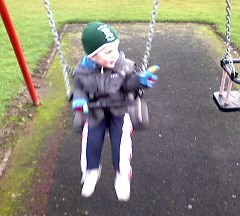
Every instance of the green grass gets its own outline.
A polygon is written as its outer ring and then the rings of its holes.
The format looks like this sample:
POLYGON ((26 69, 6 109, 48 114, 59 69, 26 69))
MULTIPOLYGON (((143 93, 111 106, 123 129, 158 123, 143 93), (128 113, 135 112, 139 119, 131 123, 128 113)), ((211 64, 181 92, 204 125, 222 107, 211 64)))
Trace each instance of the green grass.
MULTIPOLYGON (((73 0, 69 1, 65 0, 51 0, 51 5, 53 10, 56 23, 58 28, 67 23, 71 23, 86 22, 96 20, 111 22, 149 22, 151 17, 152 7, 152 1, 146 0, 124 0, 120 1, 114 0, 73 0)), ((47 52, 53 41, 47 18, 45 9, 43 4, 43 0, 39 1, 21 0, 16 1, 12 0, 5 0, 6 3, 23 49, 26 60, 30 71, 33 72, 38 62, 47 52)), ((159 11, 157 20, 161 22, 195 22, 213 24, 216 28, 217 32, 221 35, 225 35, 225 1, 213 0, 207 3, 202 0, 178 0, 160 1, 159 11)), ((23 89, 24 82, 5 29, 3 23, 0 21, 0 34, 1 38, 0 43, 0 93, 0 123, 10 101, 23 89)), ((232 4, 232 30, 231 34, 233 43, 236 47, 240 47, 240 29, 239 14, 240 6, 235 0, 232 4)), ((148 29, 144 29, 146 32, 148 29)))
MULTIPOLYGON (((47 80, 45 88, 49 89, 42 95, 41 102, 42 105, 32 110, 35 114, 34 117, 34 121, 29 121, 27 126, 18 139, 13 142, 14 149, 11 155, 11 161, 8 162, 9 166, 6 174, 0 181, 0 192, 1 196, 0 209, 0 216, 11 215, 31 215, 32 208, 37 209, 44 205, 44 191, 42 194, 42 199, 40 204, 37 195, 29 188, 33 187, 36 188, 36 184, 46 188, 51 180, 49 177, 51 166, 54 166, 55 161, 61 146, 63 129, 66 127, 66 110, 68 111, 68 105, 65 94, 65 86, 60 72, 61 68, 58 58, 54 58, 46 78, 47 80), (37 183, 33 183, 33 179, 35 176, 37 183), (45 170, 46 162, 48 168, 45 170)), ((63 43, 63 49, 69 49, 70 45, 64 36, 63 43)))
MULTIPOLYGON (((63 94, 64 90, 64 85, 63 81, 57 72, 60 68, 59 62, 55 60, 48 74, 48 79, 52 84, 49 92, 44 98, 42 102, 43 105, 36 109, 37 113, 34 120, 27 131, 28 135, 22 139, 19 139, 16 143, 14 150, 14 155, 11 160, 11 169, 9 169, 7 174, 1 181, 0 192, 1 196, 0 209, 0 215, 16 215, 17 210, 25 211, 27 203, 22 200, 29 187, 31 186, 34 172, 36 175, 38 162, 44 158, 43 150, 44 143, 49 142, 48 138, 53 136, 54 132, 60 130, 63 126, 65 121, 59 122, 60 118, 63 114, 63 110, 66 106, 66 98, 63 94)), ((26 214, 18 214, 22 216, 26 214)))

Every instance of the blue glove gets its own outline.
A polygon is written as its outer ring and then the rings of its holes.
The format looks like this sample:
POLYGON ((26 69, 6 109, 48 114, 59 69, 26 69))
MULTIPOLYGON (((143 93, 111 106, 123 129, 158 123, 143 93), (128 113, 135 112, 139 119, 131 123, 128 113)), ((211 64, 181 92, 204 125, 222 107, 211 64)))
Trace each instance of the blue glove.
POLYGON ((153 74, 155 72, 161 69, 160 68, 160 67, 156 65, 150 67, 145 71, 141 72, 139 76, 139 80, 140 84, 144 87, 148 87, 149 88, 153 87, 153 86, 158 79, 158 76, 153 74))
POLYGON ((81 109, 84 113, 88 113, 89 109, 88 110, 87 100, 83 98, 79 99, 77 99, 73 100, 72 105, 72 109, 75 111, 81 111, 81 109))
POLYGON ((82 66, 90 70, 94 70, 96 67, 96 63, 86 56, 83 58, 81 65, 82 63, 82 66))

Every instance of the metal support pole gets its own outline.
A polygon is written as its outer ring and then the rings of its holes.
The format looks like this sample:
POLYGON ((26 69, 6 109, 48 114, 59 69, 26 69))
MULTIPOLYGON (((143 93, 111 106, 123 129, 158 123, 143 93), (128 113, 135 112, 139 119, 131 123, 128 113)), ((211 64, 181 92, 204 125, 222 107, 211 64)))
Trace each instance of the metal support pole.
POLYGON ((25 81, 32 100, 35 106, 41 105, 40 104, 34 86, 32 82, 31 76, 28 69, 23 53, 21 47, 19 40, 18 40, 16 32, 13 25, 4 0, 0 0, 0 14, 1 16, 7 32, 13 48, 17 59, 18 61, 19 66, 21 70, 25 81))

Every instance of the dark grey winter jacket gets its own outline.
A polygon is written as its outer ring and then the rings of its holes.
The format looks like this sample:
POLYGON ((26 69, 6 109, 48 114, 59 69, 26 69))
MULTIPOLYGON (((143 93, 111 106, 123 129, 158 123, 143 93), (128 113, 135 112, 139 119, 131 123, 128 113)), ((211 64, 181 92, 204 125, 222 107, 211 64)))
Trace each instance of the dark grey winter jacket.
MULTIPOLYGON (((74 71, 74 89, 73 100, 83 98, 87 99, 88 102, 105 101, 109 103, 122 102, 125 100, 126 93, 133 92, 137 92, 141 87, 139 83, 139 77, 136 71, 136 65, 132 60, 125 58, 124 52, 120 52, 120 54, 115 66, 113 69, 102 68, 97 66, 94 70, 90 71, 90 70, 82 66, 82 60, 79 61, 74 71)), ((88 116, 88 122, 90 126, 96 124, 101 121, 104 117, 104 108, 90 108, 88 116)), ((127 106, 123 106, 121 107, 109 107, 110 112, 116 116, 120 116, 127 112, 127 106)))

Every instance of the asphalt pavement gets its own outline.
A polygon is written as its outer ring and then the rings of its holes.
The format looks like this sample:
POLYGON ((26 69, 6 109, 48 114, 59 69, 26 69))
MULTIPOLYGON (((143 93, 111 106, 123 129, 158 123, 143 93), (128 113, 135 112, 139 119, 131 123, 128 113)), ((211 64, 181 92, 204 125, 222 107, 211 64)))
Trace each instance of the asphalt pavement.
MULTIPOLYGON (((133 177, 131 187, 131 199, 127 202, 119 202, 114 191, 114 172, 112 168, 109 138, 107 135, 102 156, 102 175, 97 185, 96 190, 92 197, 86 198, 81 197, 81 186, 80 181, 81 175, 79 163, 80 159, 81 141, 80 134, 75 133, 72 129, 72 116, 69 112, 69 121, 64 138, 64 142, 54 177, 46 215, 51 216, 57 215, 122 216, 163 216, 167 215, 178 216, 199 216, 203 215, 214 216, 228 215, 235 216, 240 215, 240 131, 240 118, 239 112, 220 112, 212 98, 213 93, 219 89, 221 73, 219 62, 225 51, 224 43, 207 27, 191 24, 157 24, 150 58, 149 65, 156 64, 160 65, 161 69, 158 73, 159 79, 157 85, 144 94, 148 104, 150 119, 150 127, 146 130, 135 130, 133 136, 133 177)), ((114 24, 120 35, 121 43, 120 48, 125 51, 127 57, 134 60, 140 67, 147 38, 148 24, 114 24)), ((70 27, 65 34, 75 34, 78 39, 83 25, 75 25, 70 27)), ((74 62, 80 57, 79 53, 72 56, 74 62)), ((72 47, 73 53, 79 48, 72 47)))

